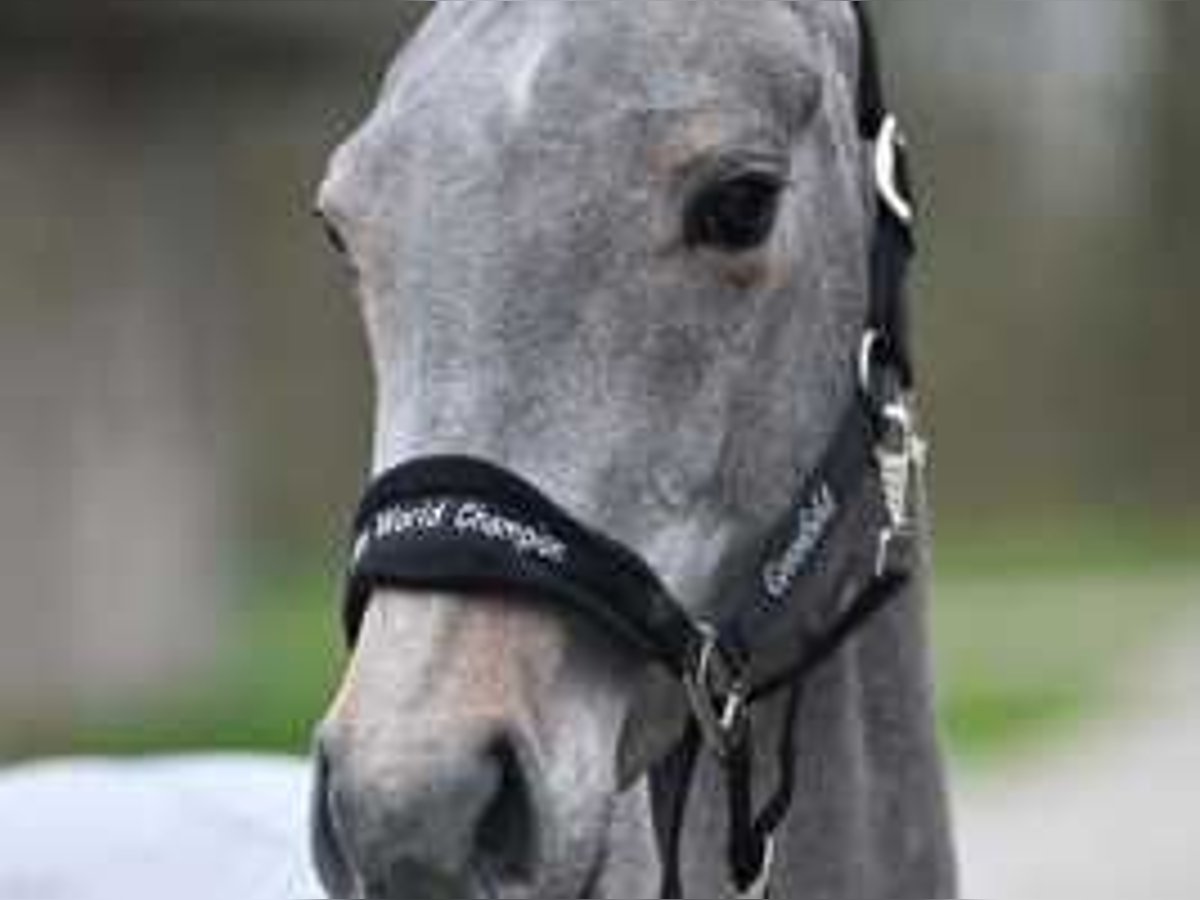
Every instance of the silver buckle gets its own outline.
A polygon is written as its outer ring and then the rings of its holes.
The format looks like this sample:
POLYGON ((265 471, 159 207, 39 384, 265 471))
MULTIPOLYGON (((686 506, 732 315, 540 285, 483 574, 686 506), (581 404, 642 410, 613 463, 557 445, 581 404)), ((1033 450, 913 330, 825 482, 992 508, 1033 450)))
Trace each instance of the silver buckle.
POLYGON ((872 393, 875 364, 875 354, 884 338, 880 331, 872 329, 864 333, 859 350, 858 369, 859 387, 863 394, 869 397, 872 393))
POLYGON ((720 759, 728 758, 746 721, 747 710, 747 696, 745 686, 734 666, 720 649, 717 632, 708 624, 698 624, 698 628, 705 638, 694 671, 685 677, 684 682, 690 703, 706 743, 720 759))
POLYGON ((912 484, 927 467, 928 445, 918 431, 912 407, 905 398, 885 405, 881 413, 887 432, 876 448, 875 452, 879 468, 884 502, 888 520, 887 524, 880 532, 876 562, 876 575, 882 577, 891 569, 893 554, 901 540, 911 539, 914 526, 911 501, 912 484))
POLYGON ((912 204, 904 195, 899 182, 899 165, 900 151, 904 148, 905 143, 897 118, 893 115, 888 115, 883 122, 875 144, 874 164, 877 192, 895 216, 904 224, 911 226, 915 218, 912 204))

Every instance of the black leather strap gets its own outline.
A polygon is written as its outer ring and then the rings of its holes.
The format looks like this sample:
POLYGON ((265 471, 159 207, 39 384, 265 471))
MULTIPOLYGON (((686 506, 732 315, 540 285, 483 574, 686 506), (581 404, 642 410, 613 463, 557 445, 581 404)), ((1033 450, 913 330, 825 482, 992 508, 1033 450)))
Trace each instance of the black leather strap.
POLYGON ((889 109, 885 95, 877 42, 864 0, 849 0, 856 19, 859 36, 858 120, 860 136, 869 141, 875 139, 889 113, 889 109))
POLYGON ((828 560, 828 544, 846 515, 864 493, 864 483, 873 476, 873 451, 877 432, 864 403, 856 396, 849 404, 835 436, 790 507, 769 536, 756 571, 756 578, 734 610, 727 610, 719 633, 727 651, 747 662, 762 656, 770 644, 780 641, 776 624, 794 619, 791 608, 809 598, 805 588, 828 560))
POLYGON ((348 642, 354 644, 372 593, 381 588, 407 588, 465 592, 478 596, 512 594, 567 603, 681 678, 702 637, 684 610, 641 557, 615 541, 579 523, 527 481, 486 461, 465 457, 422 458, 393 469, 372 485, 355 516, 356 545, 344 605, 344 624, 348 642))
POLYGON ((682 739, 656 768, 650 783, 652 808, 662 867, 660 898, 680 898, 684 897, 681 867, 681 845, 684 821, 695 770, 702 747, 702 735, 695 720, 689 722, 682 739))
MULTIPOLYGON (((908 264, 916 249, 912 222, 901 220, 891 204, 879 201, 870 259, 871 288, 868 326, 888 343, 880 348, 895 368, 905 389, 912 389, 915 380, 911 349, 911 340, 908 305, 905 301, 908 264)), ((890 117, 876 39, 865 0, 853 0, 852 5, 859 31, 860 61, 858 109, 860 136, 872 145, 881 139, 890 140, 895 169, 890 174, 897 192, 910 207, 915 200, 908 154, 902 136, 887 134, 885 127, 890 117)))

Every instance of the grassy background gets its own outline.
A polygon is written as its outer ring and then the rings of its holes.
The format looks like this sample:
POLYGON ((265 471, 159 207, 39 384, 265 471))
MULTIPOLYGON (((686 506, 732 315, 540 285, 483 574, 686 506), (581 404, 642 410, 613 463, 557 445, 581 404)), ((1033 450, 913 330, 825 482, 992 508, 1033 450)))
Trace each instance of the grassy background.
POLYGON ((940 542, 934 601, 934 632, 944 727, 952 752, 968 762, 978 763, 1024 751, 1062 735, 1088 716, 1102 714, 1117 702, 1117 683, 1128 666, 1142 664, 1155 642, 1200 601, 1200 530, 1193 526, 1168 529, 1143 522, 1115 524, 1096 519, 1070 526, 1035 520, 991 533, 974 532, 970 538, 940 542))
MULTIPOLYGON (((968 763, 985 763, 998 755, 1014 754, 1067 731, 1082 718, 1105 708, 1122 664, 1152 645, 1181 611, 1200 599, 1200 560, 1190 548, 1200 547, 1199 528, 1108 527, 1096 521, 1081 525, 1024 524, 956 539, 963 532, 950 522, 939 545, 934 601, 934 630, 944 729, 953 755, 968 763)), ((0 747, 8 757, 63 753, 131 754, 199 749, 305 752, 314 720, 327 703, 343 661, 336 612, 337 574, 333 564, 319 571, 290 569, 250 580, 251 598, 212 677, 164 687, 155 703, 101 716, 83 714, 71 728, 0 739, 0 747)))

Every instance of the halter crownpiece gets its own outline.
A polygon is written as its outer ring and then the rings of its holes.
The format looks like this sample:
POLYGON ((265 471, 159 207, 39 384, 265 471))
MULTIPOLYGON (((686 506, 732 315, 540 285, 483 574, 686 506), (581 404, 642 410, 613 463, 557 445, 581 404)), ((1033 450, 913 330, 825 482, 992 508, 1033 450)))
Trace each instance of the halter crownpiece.
POLYGON ((917 566, 913 487, 925 463, 926 447, 917 430, 910 398, 914 381, 907 333, 906 274, 913 252, 913 214, 904 143, 884 101, 874 39, 861 1, 852 3, 861 34, 860 135, 873 146, 876 214, 870 261, 870 302, 855 365, 858 388, 830 445, 763 546, 754 582, 720 620, 699 621, 669 590, 647 562, 633 550, 577 521, 527 480, 487 461, 458 456, 416 459, 387 472, 371 485, 354 520, 354 549, 342 613, 348 642, 354 644, 373 593, 386 588, 442 590, 481 596, 507 592, 567 605, 670 673, 686 698, 691 715, 679 742, 649 772, 663 863, 662 897, 681 897, 680 844, 688 793, 698 756, 706 747, 724 770, 729 806, 729 864, 740 897, 765 897, 769 893, 776 832, 788 815, 793 801, 796 724, 803 690, 813 675, 899 595, 917 566), (833 534, 854 510, 864 518, 866 543, 834 581, 833 594, 851 597, 820 629, 796 633, 789 627, 802 600, 810 601, 819 575, 828 575, 833 534), (754 807, 752 709, 776 694, 787 698, 779 753, 779 783, 762 808, 754 807), (771 670, 765 661, 777 658, 782 631, 787 662, 771 670))

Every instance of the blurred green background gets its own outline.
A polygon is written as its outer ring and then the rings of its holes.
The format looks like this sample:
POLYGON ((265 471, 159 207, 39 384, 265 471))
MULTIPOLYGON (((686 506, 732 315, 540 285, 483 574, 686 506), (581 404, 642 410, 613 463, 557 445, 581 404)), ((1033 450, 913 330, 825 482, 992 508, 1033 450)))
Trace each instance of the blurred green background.
MULTIPOLYGON (((308 212, 325 156, 367 110, 390 56, 425 10, 422 3, 178 2, 17 4, 0 19, 0 543, 0 760, 50 754, 229 748, 302 752, 342 662, 335 609, 346 519, 368 458, 372 390, 350 289, 308 212)), ((1200 28, 1197 4, 927 1, 878 5, 890 76, 916 152, 926 216, 918 289, 925 413, 935 440, 934 486, 938 535, 935 628, 945 727, 955 754, 980 761, 1036 745, 1113 704, 1115 676, 1198 606, 1200 586, 1200 381, 1193 366, 1200 311, 1194 238, 1200 233, 1200 120, 1194 47, 1200 28)))

